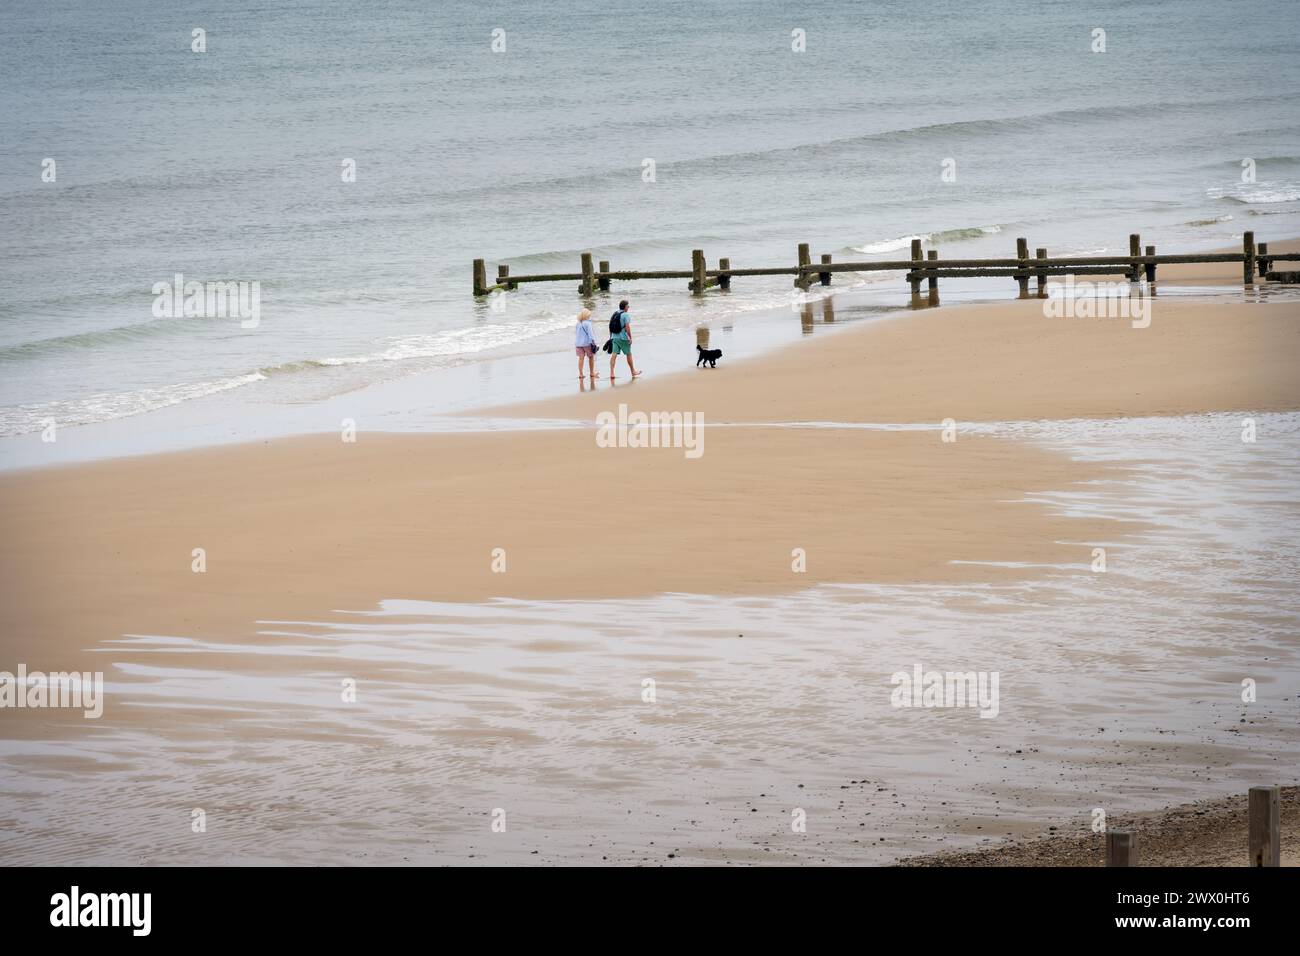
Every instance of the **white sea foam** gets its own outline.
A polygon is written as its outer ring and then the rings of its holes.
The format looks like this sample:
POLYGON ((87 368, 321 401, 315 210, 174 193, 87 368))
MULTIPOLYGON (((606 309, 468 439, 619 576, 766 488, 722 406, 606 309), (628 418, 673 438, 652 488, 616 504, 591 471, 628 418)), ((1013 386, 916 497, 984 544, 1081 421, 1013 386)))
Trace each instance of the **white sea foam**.
POLYGON ((1235 185, 1231 187, 1212 187, 1206 190, 1206 195, 1211 198, 1227 200, 1252 205, 1266 205, 1300 201, 1300 185, 1292 183, 1264 183, 1235 185))
POLYGON ((187 401, 235 389, 267 379, 266 375, 259 371, 209 382, 187 383, 115 393, 100 393, 82 398, 0 408, 0 438, 42 431, 51 421, 59 428, 113 420, 164 408, 187 401))
POLYGON ((911 242, 918 239, 927 243, 955 242, 977 238, 982 236, 999 234, 1002 230, 1001 226, 995 225, 958 228, 928 233, 914 234, 851 247, 853 251, 865 254, 876 254, 894 251, 910 247, 911 242))

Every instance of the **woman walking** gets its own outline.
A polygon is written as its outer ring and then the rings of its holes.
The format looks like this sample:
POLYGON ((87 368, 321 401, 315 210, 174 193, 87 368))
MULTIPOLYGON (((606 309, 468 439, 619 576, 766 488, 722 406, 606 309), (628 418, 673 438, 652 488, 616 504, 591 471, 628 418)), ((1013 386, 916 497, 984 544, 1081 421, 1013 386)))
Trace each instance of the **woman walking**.
POLYGON ((578 317, 575 333, 575 351, 577 355, 579 380, 584 380, 583 363, 585 358, 592 381, 599 377, 594 368, 594 358, 598 349, 590 320, 591 316, 590 310, 584 308, 578 317))

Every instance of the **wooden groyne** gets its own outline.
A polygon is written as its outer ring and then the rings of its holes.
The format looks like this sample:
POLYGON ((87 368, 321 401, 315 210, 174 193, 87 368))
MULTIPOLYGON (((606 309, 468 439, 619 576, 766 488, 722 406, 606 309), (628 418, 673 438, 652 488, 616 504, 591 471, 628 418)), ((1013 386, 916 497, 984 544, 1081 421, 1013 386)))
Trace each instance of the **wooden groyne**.
POLYGON ((938 305, 940 278, 1003 277, 1016 280, 1020 298, 1047 298, 1047 279, 1063 275, 1126 276, 1133 284, 1145 281, 1154 295, 1158 265, 1180 263, 1241 263, 1243 285, 1252 286, 1258 278, 1275 281, 1295 281, 1296 272, 1276 272, 1276 262, 1300 261, 1300 254, 1269 254, 1266 242, 1256 245, 1253 232, 1244 233, 1242 252, 1157 255, 1154 245, 1142 246, 1139 234, 1130 234, 1128 254, 1052 257, 1040 246, 1031 258, 1027 238, 1017 238, 1014 258, 941 259, 936 248, 923 255, 921 239, 912 239, 909 259, 874 261, 833 261, 832 254, 822 254, 813 262, 809 244, 799 243, 794 266, 733 267, 729 258, 720 258, 716 268, 708 268, 704 250, 692 250, 690 270, 613 270, 608 260, 594 263, 590 252, 580 253, 580 272, 525 275, 511 275, 507 264, 498 265, 496 283, 488 284, 485 259, 473 260, 473 293, 476 297, 517 288, 526 283, 576 281, 581 297, 609 291, 613 282, 684 278, 691 293, 702 296, 709 290, 729 291, 733 279, 756 276, 793 275, 795 287, 806 291, 815 283, 829 287, 834 273, 904 272, 914 304, 938 305), (1031 296, 1030 279, 1036 284, 1031 296))
MULTIPOLYGON (((1249 788, 1247 802, 1247 847, 1249 855, 1248 867, 1281 867, 1281 786, 1253 786, 1249 788)), ((1106 865, 1110 867, 1135 867, 1139 865, 1138 835, 1135 831, 1110 829, 1106 833, 1106 865)))

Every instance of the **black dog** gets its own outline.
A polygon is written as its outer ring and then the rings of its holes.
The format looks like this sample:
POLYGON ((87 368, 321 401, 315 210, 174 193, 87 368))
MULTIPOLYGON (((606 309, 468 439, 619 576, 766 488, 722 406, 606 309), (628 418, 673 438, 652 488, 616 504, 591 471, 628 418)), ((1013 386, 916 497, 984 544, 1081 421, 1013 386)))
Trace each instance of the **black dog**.
POLYGON ((697 344, 697 350, 699 354, 697 361, 697 367, 706 362, 713 368, 716 368, 716 362, 722 355, 722 350, 718 349, 705 349, 701 346, 697 344))

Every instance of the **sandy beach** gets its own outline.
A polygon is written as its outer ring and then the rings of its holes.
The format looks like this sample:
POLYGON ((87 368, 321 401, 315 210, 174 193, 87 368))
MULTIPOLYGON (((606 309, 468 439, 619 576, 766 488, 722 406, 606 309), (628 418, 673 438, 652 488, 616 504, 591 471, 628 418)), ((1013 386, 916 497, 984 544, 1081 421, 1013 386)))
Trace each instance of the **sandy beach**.
MULTIPOLYGON (((53 790, 103 779, 100 800, 128 823, 104 838, 104 859, 310 862, 359 819, 385 813, 379 791, 443 807, 445 818, 422 835, 408 820, 356 833, 372 862, 885 862, 947 842, 962 848, 1035 831, 1097 801, 1089 786, 1112 786, 1128 808, 1233 793, 1247 775, 1295 784, 1294 689, 1294 617, 1280 608, 1266 627, 1230 607, 1216 627, 1186 626, 1187 642, 1138 647, 1116 632, 1077 654, 1035 627, 1008 642, 997 605, 1014 594, 1022 613, 1169 615, 1178 586, 1133 579, 1108 598, 1095 594, 1096 548, 1144 553, 1157 571, 1186 541, 1160 537, 1153 503, 1083 507, 1103 487, 1127 488, 1143 457, 1141 438, 1124 438, 1130 461, 1067 453, 1068 441, 1017 439, 1012 423, 1128 422, 1165 418, 1220 430, 1229 470, 1243 416, 1281 425, 1300 407, 1300 300, 1240 294, 1221 299, 1156 298, 1147 328, 1122 319, 1046 318, 1038 300, 932 309, 854 326, 763 356, 475 415, 565 420, 555 430, 412 435, 323 435, 0 474, 0 626, 4 657, 37 670, 109 670, 107 715, 89 731, 77 712, 6 711, 7 757, 39 768, 53 790), (1009 720, 963 722, 953 749, 953 719, 891 716, 885 679, 921 659, 1021 673, 1009 720), (708 426, 698 459, 677 448, 600 448, 591 422, 622 403, 634 410, 703 413, 708 426), (207 800, 244 820, 243 830, 196 845, 154 834, 158 816, 207 800), (495 802, 526 807, 527 837, 486 848, 477 819, 495 802), (1143 757, 1164 732, 1178 736, 1143 795, 1126 788, 1120 765, 1143 757), (803 803, 837 819, 800 847, 770 841, 803 803), (1244 729, 1237 727, 1236 684, 1247 661, 1271 692, 1244 729), (281 833, 260 807, 290 800, 321 821, 313 832, 281 833), (343 792, 319 775, 342 773, 358 756, 386 763, 364 791, 343 792), (1118 702, 1154 692, 1163 668, 1185 668, 1185 712, 1158 695, 1143 706, 1118 702), (626 717, 652 673, 672 705, 656 717, 626 717), (356 681, 370 695, 359 712, 337 704, 339 679, 356 681), (141 807, 130 795, 142 772, 165 794, 141 807), (159 752, 192 765, 163 785, 159 752), (1092 778, 1062 790, 1062 770, 1091 765, 1092 778), (798 744, 752 751, 784 725, 798 744), (852 728, 865 719, 887 737, 867 745, 852 728), (1201 640, 1231 640, 1216 663, 1201 640), (86 733, 116 742, 88 749, 86 733), (1033 763, 1009 777, 1006 761, 1033 763)), ((11 788, 9 818, 52 836, 63 813, 37 814, 37 790, 11 788)))
MULTIPOLYGON (((1045 318, 1038 299, 919 312, 844 332, 815 355, 792 350, 746 363, 744 381, 730 369, 685 378, 648 378, 635 384, 637 405, 646 409, 702 409, 709 421, 744 422, 819 421, 937 423, 949 418, 959 422, 1178 415, 1212 411, 1271 411, 1296 407, 1294 360, 1300 352, 1300 335, 1290 303, 1214 303, 1158 298, 1151 301, 1150 328, 1134 328, 1128 319, 1045 318)), ((563 399, 497 409, 502 414, 591 420, 612 401, 603 390, 563 399)))
POLYGON ((0 475, 0 560, 7 591, 0 623, 12 653, 70 667, 85 648, 128 631, 252 633, 257 619, 367 607, 382 599, 456 600, 627 597, 677 591, 711 594, 769 594, 823 583, 993 581, 1024 572, 986 564, 1087 562, 1089 549, 1061 541, 1099 541, 1118 533, 1107 521, 1064 518, 1023 502, 1024 496, 1096 480, 1100 469, 1028 446, 965 431, 965 423, 1279 411, 1300 408, 1300 302, 1286 300, 1242 303, 1155 299, 1149 328, 1134 328, 1127 319, 1045 318, 1040 300, 925 310, 838 331, 834 338, 721 368, 647 377, 567 398, 488 410, 477 415, 570 420, 585 427, 531 433, 315 436, 0 475), (697 460, 676 449, 599 448, 590 422, 621 404, 633 410, 702 413, 706 423, 755 426, 708 428, 705 451, 697 460), (922 431, 814 430, 762 426, 798 422, 925 424, 922 431), (795 547, 814 556, 800 574, 790 570, 795 547), (195 548, 205 549, 206 572, 191 571, 195 548), (492 569, 495 548, 506 549, 505 573, 492 569), (615 515, 607 513, 610 488, 620 489, 615 515))

